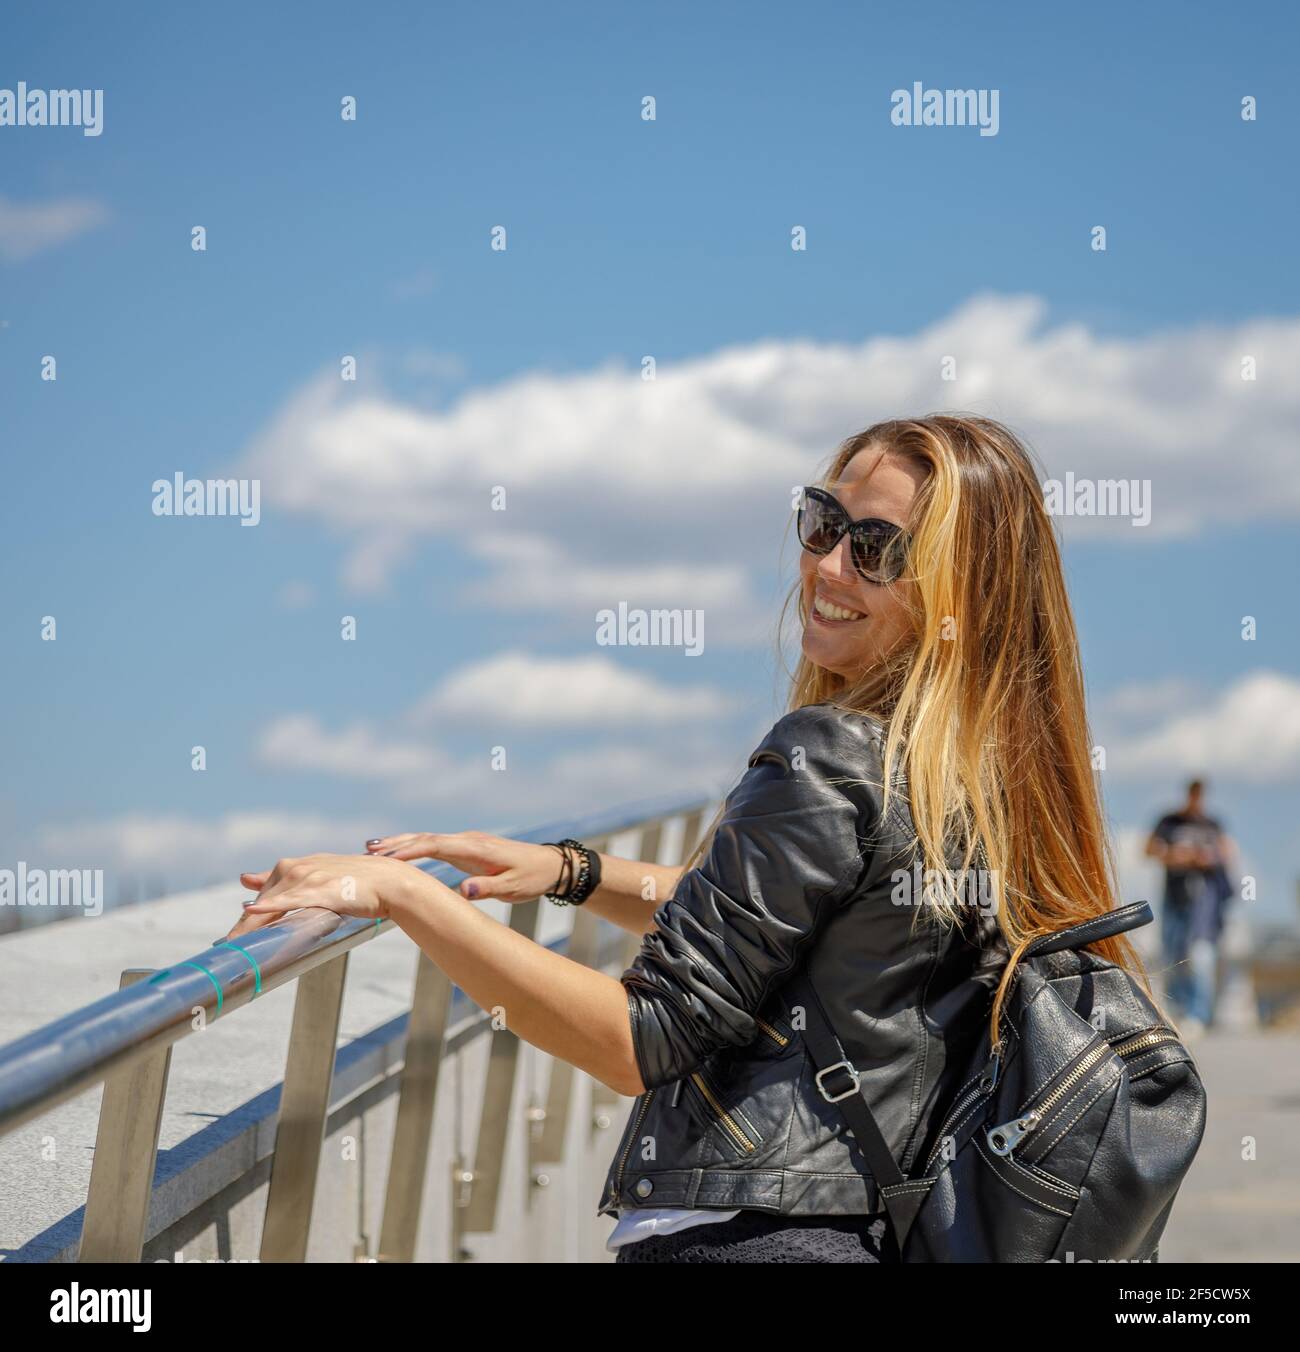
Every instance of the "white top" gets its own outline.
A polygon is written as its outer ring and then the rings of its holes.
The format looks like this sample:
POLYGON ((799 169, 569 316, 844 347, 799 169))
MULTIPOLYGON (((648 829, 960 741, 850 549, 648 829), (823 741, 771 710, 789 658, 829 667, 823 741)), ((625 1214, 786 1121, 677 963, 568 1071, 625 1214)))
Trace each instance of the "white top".
POLYGON ((605 1245, 607 1251, 613 1252, 623 1245, 658 1235, 670 1234, 698 1225, 729 1220, 740 1214, 740 1209, 728 1210, 700 1210, 677 1208, 650 1208, 623 1211, 605 1245))

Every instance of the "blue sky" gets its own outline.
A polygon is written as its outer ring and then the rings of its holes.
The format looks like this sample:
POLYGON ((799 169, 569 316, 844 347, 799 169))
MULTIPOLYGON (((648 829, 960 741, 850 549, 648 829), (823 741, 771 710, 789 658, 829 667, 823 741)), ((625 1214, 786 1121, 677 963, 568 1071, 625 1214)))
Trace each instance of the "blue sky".
POLYGON ((1296 621, 1300 303, 1297 291, 1295 12, 1282 3, 1231 12, 1211 4, 986 7, 825 5, 161 7, 5 14, 0 87, 104 89, 104 131, 0 126, 0 402, 8 489, 0 509, 6 680, 0 831, 2 858, 104 868, 124 888, 204 883, 240 865, 398 829, 526 824, 613 801, 726 783, 776 712, 780 687, 767 631, 794 555, 782 537, 788 484, 810 480, 836 441, 877 417, 951 404, 1002 417, 1027 434, 1048 470, 1151 480, 1153 524, 1062 523, 1111 814, 1125 845, 1198 769, 1259 879, 1261 914, 1294 913, 1300 741, 1300 644, 1296 621), (595 646, 593 611, 619 602, 703 607, 705 653, 595 646), (263 520, 155 518, 150 484, 176 474, 258 476, 263 520), (999 133, 891 125, 890 93, 913 84, 1000 91, 999 133), (493 691, 582 690, 550 719, 493 691), (485 770, 494 745, 509 748, 506 774, 485 770), (494 485, 511 493, 506 513, 485 511, 494 485), (937 362, 951 353, 959 379, 941 385, 937 362), (343 614, 357 616, 358 641, 339 641, 343 614), (43 615, 57 617, 57 641, 39 641, 43 615), (1257 358, 1257 381, 1239 380, 1241 356, 1257 358), (345 354, 359 362, 354 385, 338 378, 345 354))

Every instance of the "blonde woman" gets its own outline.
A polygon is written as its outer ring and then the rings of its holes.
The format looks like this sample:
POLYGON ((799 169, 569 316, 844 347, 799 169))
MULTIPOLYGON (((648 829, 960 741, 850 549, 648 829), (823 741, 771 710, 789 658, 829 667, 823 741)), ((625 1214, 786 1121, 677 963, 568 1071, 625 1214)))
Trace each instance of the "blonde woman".
MULTIPOLYGON (((618 1221, 609 1242, 621 1261, 892 1261, 898 1254, 872 1173, 804 1046, 804 1008, 790 997, 792 977, 807 981, 840 1032, 859 1087, 904 1175, 924 1159, 981 1036, 997 1026, 1011 957, 1037 937, 1107 912, 1115 900, 1106 830, 1090 758, 1077 640, 1052 523, 1029 455, 1007 428, 983 418, 944 415, 879 423, 844 443, 821 484, 799 498, 800 576, 795 595, 803 640, 787 713, 763 739, 692 865, 681 871, 592 853, 581 843, 521 844, 476 833, 395 836, 368 842, 369 855, 291 859, 242 880, 256 892, 236 933, 303 906, 393 920, 482 1008, 502 1007, 516 1034, 636 1100, 599 1206, 618 1221), (584 968, 493 921, 465 899, 525 900, 550 892, 645 937, 636 960, 620 979, 584 968), (406 861, 442 858, 469 874, 457 893, 406 861), (663 904, 642 899, 650 875, 663 904)), ((1130 944, 1120 936, 1092 944, 1094 953, 1137 971, 1130 944)))

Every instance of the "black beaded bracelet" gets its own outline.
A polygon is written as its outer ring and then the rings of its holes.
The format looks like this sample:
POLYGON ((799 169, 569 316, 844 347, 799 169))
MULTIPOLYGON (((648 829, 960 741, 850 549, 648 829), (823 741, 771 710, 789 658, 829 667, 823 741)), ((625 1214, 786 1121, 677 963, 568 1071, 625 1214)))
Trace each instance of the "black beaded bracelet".
POLYGON ((579 841, 572 839, 565 839, 557 843, 547 843, 559 851, 564 861, 554 890, 545 894, 546 899, 558 905, 582 905, 600 884, 600 866, 599 855, 579 841), (574 855, 578 859, 576 878, 574 874, 574 855), (568 886, 561 890, 567 876, 568 886))
POLYGON ((599 854, 577 840, 568 843, 579 852, 584 862, 580 869, 579 877, 567 896, 571 904, 578 905, 586 901, 600 885, 601 873, 599 854))
POLYGON ((560 859, 560 870, 556 882, 551 890, 543 894, 548 898, 563 897, 571 890, 572 882, 572 862, 568 851, 558 843, 550 843, 545 847, 557 849, 560 859))

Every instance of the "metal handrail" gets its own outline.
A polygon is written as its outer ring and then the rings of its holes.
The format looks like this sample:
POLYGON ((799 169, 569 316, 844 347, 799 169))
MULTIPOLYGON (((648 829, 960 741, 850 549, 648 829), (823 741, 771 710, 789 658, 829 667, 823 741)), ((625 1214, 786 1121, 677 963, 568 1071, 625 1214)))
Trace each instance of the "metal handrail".
MULTIPOLYGON (((193 1009, 218 1010, 220 1018, 394 927, 393 921, 374 922, 342 917, 323 910, 305 910, 242 937, 236 946, 211 946, 137 983, 72 1012, 0 1047, 0 1137, 95 1085, 136 1058, 177 1042, 194 1031, 193 1009)), ((513 834, 512 838, 533 843, 560 838, 609 836, 641 825, 651 817, 686 814, 702 807, 697 801, 688 805, 623 807, 580 820, 513 834)), ((452 886, 465 875, 445 864, 419 865, 452 886)))
MULTIPOLYGON (((80 1256, 137 1260, 143 1244, 171 1046, 196 1030, 195 1009, 223 1019, 267 992, 294 981, 299 982, 263 1236, 263 1257, 302 1261, 332 1073, 348 953, 394 926, 394 921, 366 921, 309 908, 233 941, 219 943, 158 972, 133 970, 123 973, 121 989, 0 1047, 0 1137, 103 1081, 106 1086, 80 1256)), ((420 959, 408 1037, 421 1048, 422 1064, 408 1054, 392 1162, 422 1172, 438 1067, 445 1046, 452 987, 425 957, 420 959)), ((643 857, 657 854, 662 824, 676 817, 694 823, 684 831, 683 851, 690 848, 703 823, 706 802, 665 804, 661 799, 512 835, 536 843, 572 835, 595 843, 641 828, 643 857)), ((389 1256, 411 1258, 418 1215, 390 1188, 389 1256)), ((510 926, 531 934, 538 914, 536 904, 511 907, 510 926)), ((496 1178, 464 1221, 495 1213, 496 1178)), ((419 865, 453 886, 464 874, 444 864, 419 865)), ((587 961, 595 960, 594 926, 577 944, 587 961)), ((513 1049, 502 1072, 507 1106, 514 1073, 513 1049)))

